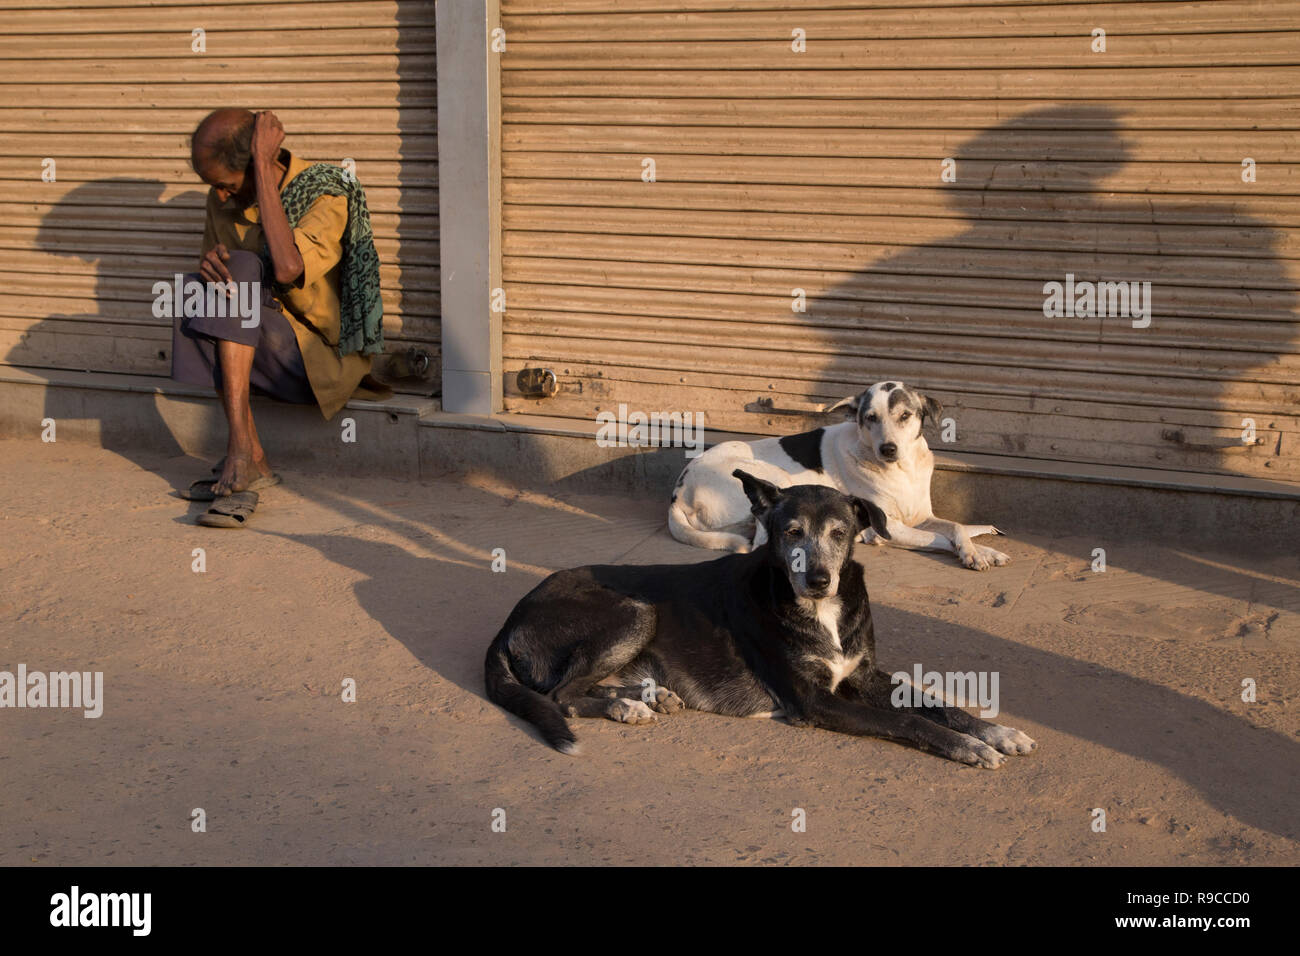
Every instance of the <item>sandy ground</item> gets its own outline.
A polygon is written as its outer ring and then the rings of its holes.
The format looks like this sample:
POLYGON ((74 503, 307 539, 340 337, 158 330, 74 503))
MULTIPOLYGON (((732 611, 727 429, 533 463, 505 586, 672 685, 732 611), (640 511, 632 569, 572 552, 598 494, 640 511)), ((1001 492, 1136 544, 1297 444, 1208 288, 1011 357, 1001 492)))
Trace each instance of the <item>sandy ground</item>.
POLYGON ((688 712, 640 727, 581 720, 582 758, 560 756, 482 696, 482 654, 513 603, 551 569, 591 562, 690 562, 703 556, 667 536, 662 501, 514 493, 488 487, 286 475, 245 531, 195 527, 197 508, 170 495, 208 467, 192 459, 121 455, 87 446, 0 441, 0 669, 103 671, 104 716, 91 720, 74 710, 0 709, 0 864, 703 863, 888 864, 1288 864, 1299 863, 1300 563, 1296 555, 1239 559, 1151 546, 1093 520, 1077 538, 1051 540, 1014 534, 1000 544, 1014 563, 980 575, 944 556, 862 547, 884 669, 997 670, 1003 721, 1036 737, 1040 749, 995 771, 967 768, 887 742, 688 712), (1241 701, 1242 679, 1257 681, 1258 703, 1241 701), (1107 549, 1107 572, 1089 570, 1095 547, 1107 549), (508 571, 490 571, 492 549, 505 548, 508 571), (192 832, 192 810, 205 810, 207 832, 192 832), (193 572, 193 548, 205 548, 206 572, 193 572), (356 680, 356 703, 341 700, 344 679, 356 680), (1091 828, 1096 807, 1107 811, 1106 832, 1091 828), (796 807, 806 814, 806 833, 791 828, 796 807))

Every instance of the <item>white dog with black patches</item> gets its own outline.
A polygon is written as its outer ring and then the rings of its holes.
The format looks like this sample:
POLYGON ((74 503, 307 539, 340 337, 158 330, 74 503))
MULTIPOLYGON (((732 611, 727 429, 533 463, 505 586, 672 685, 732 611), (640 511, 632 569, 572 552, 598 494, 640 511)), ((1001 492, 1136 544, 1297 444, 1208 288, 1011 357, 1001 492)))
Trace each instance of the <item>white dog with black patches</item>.
MULTIPOLYGON (((755 521, 742 486, 731 474, 738 468, 782 488, 802 484, 822 485, 874 502, 888 517, 889 544, 911 549, 946 551, 957 555, 964 566, 977 571, 1009 563, 1007 554, 972 542, 973 536, 1002 533, 992 525, 966 525, 934 516, 929 492, 935 460, 921 431, 925 420, 936 420, 942 409, 938 402, 896 381, 879 382, 860 394, 835 403, 828 411, 847 406, 855 420, 791 436, 746 442, 727 442, 714 446, 688 464, 677 481, 669 511, 669 529, 677 540, 697 547, 742 552, 761 546, 767 538, 762 524, 755 521)), ((870 529, 863 532, 862 541, 884 544, 870 529)))

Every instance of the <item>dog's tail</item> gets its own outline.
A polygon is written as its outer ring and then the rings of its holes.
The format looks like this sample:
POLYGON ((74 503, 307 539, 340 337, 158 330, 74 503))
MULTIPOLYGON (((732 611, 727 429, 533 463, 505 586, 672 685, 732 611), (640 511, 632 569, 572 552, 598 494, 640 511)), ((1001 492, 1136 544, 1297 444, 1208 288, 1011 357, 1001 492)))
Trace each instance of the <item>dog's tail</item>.
POLYGON ((534 725, 548 744, 564 754, 575 755, 579 753, 577 741, 557 703, 550 698, 522 684, 512 669, 507 644, 509 631, 504 627, 488 649, 485 665, 485 679, 488 698, 499 706, 534 725))
POLYGON ((685 544, 701 548, 745 553, 750 550, 751 540, 740 534, 724 531, 708 531, 697 528, 691 521, 680 501, 675 498, 669 508, 668 523, 670 532, 675 539, 685 544))

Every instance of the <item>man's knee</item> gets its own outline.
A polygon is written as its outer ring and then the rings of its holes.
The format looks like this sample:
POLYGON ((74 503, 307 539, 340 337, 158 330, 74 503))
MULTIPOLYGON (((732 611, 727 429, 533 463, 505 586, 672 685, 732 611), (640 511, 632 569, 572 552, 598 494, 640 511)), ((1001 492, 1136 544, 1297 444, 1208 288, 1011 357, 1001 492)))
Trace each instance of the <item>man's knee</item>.
MULTIPOLYGON (((184 334, 186 316, 184 308, 184 291, 176 301, 172 309, 173 331, 174 335, 184 334)), ((204 282, 202 276, 196 272, 182 274, 180 289, 189 290, 195 283, 200 284, 204 282)))
POLYGON ((249 346, 256 346, 260 338, 260 318, 265 294, 253 283, 260 283, 263 275, 262 259, 254 253, 242 250, 232 250, 224 263, 231 276, 231 284, 207 281, 197 273, 185 274, 183 287, 186 291, 182 307, 174 311, 173 322, 174 337, 204 338, 230 341, 249 346), (259 320, 245 326, 245 321, 255 318, 259 320))
POLYGON ((243 250, 234 250, 229 253, 229 258, 225 263, 233 279, 238 282, 258 281, 262 280, 262 260, 257 254, 243 250))

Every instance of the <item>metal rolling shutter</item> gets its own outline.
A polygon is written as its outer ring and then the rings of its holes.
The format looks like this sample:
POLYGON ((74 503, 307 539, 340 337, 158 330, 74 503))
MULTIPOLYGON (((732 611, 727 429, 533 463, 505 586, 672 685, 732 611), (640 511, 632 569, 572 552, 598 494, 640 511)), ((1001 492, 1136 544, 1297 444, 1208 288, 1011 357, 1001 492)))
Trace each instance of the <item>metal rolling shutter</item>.
POLYGON ((206 189, 189 167, 189 133, 206 112, 222 105, 274 110, 285 124, 290 149, 311 160, 337 163, 350 157, 367 192, 381 265, 389 351, 410 343, 438 353, 439 330, 433 2, 208 3, 197 5, 55 0, 0 5, 0 364, 167 376, 170 370, 170 324, 151 315, 153 281, 196 268, 206 189), (42 182, 42 160, 55 158, 57 182, 42 182), (192 29, 205 30, 206 52, 192 52, 192 29))
POLYGON ((542 402, 507 393, 506 409, 589 419, 622 401, 639 410, 703 410, 712 429, 767 433, 792 431, 824 420, 781 413, 842 396, 878 379, 901 379, 936 394, 957 423, 956 450, 1300 479, 1300 134, 1300 2, 978 3, 919 0, 819 0, 810 7, 759 0, 501 0, 508 47, 502 59, 504 358, 508 390, 521 366, 555 369, 562 390, 542 402), (1124 319, 1045 319, 1043 287, 1069 273, 1081 281, 1151 280, 1153 319, 1145 330, 1124 319), (1264 442, 1249 449, 1240 442, 1246 416, 1264 442), (957 182, 940 182, 943 159, 956 158, 957 182), (1257 183, 1242 182, 1242 159, 1257 163, 1257 183), (793 289, 806 290, 807 312, 792 312, 793 289), (641 181, 645 157, 656 160, 656 183, 641 181), (1106 30, 1106 52, 1091 50, 1093 28, 1106 30), (806 53, 791 49, 794 29, 806 31, 806 53))

